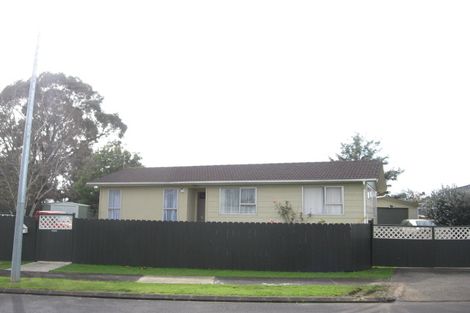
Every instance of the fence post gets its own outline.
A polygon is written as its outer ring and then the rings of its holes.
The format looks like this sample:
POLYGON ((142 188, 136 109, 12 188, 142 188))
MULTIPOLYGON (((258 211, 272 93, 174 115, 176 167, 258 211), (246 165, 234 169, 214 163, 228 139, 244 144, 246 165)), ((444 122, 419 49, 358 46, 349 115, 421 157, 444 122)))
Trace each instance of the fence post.
POLYGON ((369 220, 368 222, 370 230, 370 249, 369 247, 370 253, 370 265, 372 268, 373 264, 373 227, 374 229, 373 223, 373 219, 369 220))

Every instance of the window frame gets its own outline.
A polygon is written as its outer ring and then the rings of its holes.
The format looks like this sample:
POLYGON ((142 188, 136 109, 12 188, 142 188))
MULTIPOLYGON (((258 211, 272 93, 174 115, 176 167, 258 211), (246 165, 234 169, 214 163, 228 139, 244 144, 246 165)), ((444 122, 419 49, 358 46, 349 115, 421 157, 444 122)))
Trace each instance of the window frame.
POLYGON ((314 216, 343 216, 345 213, 345 205, 344 190, 344 186, 330 185, 310 185, 312 186, 306 185, 308 186, 302 186, 302 213, 307 215, 314 216), (306 188, 322 188, 323 199, 322 208, 322 213, 320 214, 316 214, 308 212, 306 212, 305 203, 305 193, 304 189, 306 188), (326 203, 327 199, 326 192, 327 188, 340 188, 341 190, 341 195, 342 203, 326 203), (329 213, 326 211, 327 205, 341 205, 341 212, 342 213, 338 214, 329 213))
POLYGON ((163 197, 162 202, 163 200, 162 207, 162 221, 173 221, 173 220, 167 220, 165 218, 165 211, 172 210, 172 211, 176 211, 176 220, 174 220, 175 221, 178 221, 178 207, 179 203, 178 188, 164 188, 163 191, 163 197), (167 190, 173 190, 176 192, 175 207, 176 208, 165 208, 165 194, 167 190))
POLYGON ((115 189, 113 188, 108 190, 107 212, 107 219, 115 220, 119 220, 121 219, 121 215, 122 201, 122 193, 120 189, 115 189), (110 198, 111 192, 118 192, 119 194, 119 208, 113 207, 114 208, 110 208, 110 198), (111 211, 118 212, 117 216, 119 217, 115 218, 110 217, 110 213, 111 211))
POLYGON ((235 187, 227 186, 225 187, 219 187, 219 214, 222 215, 257 215, 257 187, 246 186, 242 187, 235 187), (238 212, 232 213, 224 212, 222 204, 222 191, 225 189, 238 189, 239 194, 238 203, 238 212), (241 194, 242 190, 254 190, 254 203, 242 203, 241 194), (241 210, 241 206, 244 205, 254 205, 254 212, 252 213, 242 213, 241 210))

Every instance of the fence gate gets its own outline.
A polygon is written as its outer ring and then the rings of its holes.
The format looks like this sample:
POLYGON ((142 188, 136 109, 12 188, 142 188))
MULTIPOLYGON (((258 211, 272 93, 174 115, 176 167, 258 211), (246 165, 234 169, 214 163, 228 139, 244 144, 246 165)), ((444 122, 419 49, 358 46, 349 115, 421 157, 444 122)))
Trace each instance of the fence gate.
POLYGON ((373 231, 373 264, 377 266, 423 267, 470 267, 470 227, 414 227, 392 226, 379 226, 375 225, 373 231))
POLYGON ((73 215, 65 214, 58 214, 56 215, 41 215, 39 219, 36 248, 36 256, 38 260, 49 261, 71 261, 73 252, 73 215))

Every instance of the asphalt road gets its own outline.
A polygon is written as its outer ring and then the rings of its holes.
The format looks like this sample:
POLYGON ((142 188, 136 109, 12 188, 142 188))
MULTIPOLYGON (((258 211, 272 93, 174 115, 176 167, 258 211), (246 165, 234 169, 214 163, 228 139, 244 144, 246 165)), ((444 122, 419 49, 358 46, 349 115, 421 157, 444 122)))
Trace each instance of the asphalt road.
POLYGON ((378 312, 382 313, 391 312, 435 313, 448 312, 469 312, 470 302, 397 302, 389 304, 280 304, 258 303, 228 303, 161 301, 127 300, 117 300, 86 298, 20 295, 14 295, 0 294, 0 313, 77 313, 81 312, 120 313, 174 312, 209 313, 253 312, 258 313, 313 312, 317 313, 328 312, 360 312, 369 313, 378 312))
MULTIPOLYGON (((398 296, 400 300, 407 301, 466 301, 470 302, 470 269, 458 268, 397 268, 392 278, 391 282, 400 285, 402 290, 398 296)), ((470 312, 470 305, 467 311, 470 312)))

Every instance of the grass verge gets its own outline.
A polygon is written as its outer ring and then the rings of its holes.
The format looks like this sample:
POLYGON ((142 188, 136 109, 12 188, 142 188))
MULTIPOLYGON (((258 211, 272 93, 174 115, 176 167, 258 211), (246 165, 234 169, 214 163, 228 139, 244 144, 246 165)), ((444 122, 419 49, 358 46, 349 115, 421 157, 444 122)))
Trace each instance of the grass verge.
MULTIPOLYGON (((9 261, 0 261, 0 270, 2 270, 6 269, 11 268, 11 262, 9 261)), ((30 261, 22 261, 21 264, 25 264, 30 263, 30 261)))
POLYGON ((207 276, 228 277, 251 278, 314 278, 337 279, 372 279, 385 280, 390 279, 393 273, 393 268, 387 267, 378 267, 367 270, 354 272, 284 272, 262 271, 226 270, 206 269, 169 268, 134 267, 128 266, 106 265, 70 264, 55 270, 54 272, 71 273, 109 274, 124 275, 142 275, 165 276, 207 276))
POLYGON ((114 282, 92 281, 37 278, 22 278, 19 283, 11 283, 8 278, 0 277, 0 288, 15 288, 66 291, 110 292, 145 294, 180 295, 199 295, 222 296, 255 296, 264 297, 268 296, 281 297, 330 297, 345 296, 355 294, 359 292, 370 294, 383 288, 379 286, 336 285, 279 286, 253 285, 219 285, 161 284, 147 284, 132 282, 114 282))
POLYGON ((7 269, 11 267, 11 262, 9 261, 0 261, 0 269, 7 269))

